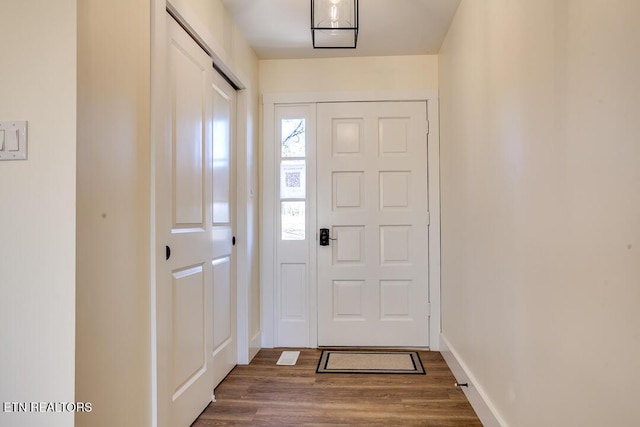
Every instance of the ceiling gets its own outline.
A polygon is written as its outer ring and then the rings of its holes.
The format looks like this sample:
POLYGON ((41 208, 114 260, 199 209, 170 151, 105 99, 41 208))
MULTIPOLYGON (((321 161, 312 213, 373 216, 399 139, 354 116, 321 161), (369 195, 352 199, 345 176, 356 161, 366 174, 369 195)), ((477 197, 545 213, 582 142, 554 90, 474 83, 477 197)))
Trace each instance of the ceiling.
POLYGON ((446 34, 459 4, 461 0, 359 0, 359 27, 357 49, 313 49, 311 45, 310 16, 310 0, 222 0, 228 11, 260 59, 285 59, 354 56, 379 56, 437 54, 446 34))

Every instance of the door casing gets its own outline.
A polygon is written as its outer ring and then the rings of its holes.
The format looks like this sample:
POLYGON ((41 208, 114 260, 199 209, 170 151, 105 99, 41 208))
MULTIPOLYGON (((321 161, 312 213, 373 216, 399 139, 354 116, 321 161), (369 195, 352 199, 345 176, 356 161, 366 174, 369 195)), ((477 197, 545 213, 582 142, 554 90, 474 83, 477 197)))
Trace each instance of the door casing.
MULTIPOLYGON (((428 185, 430 221, 429 244, 429 297, 431 314, 429 332, 429 348, 436 351, 440 349, 441 318, 440 313, 440 222, 439 139, 438 90, 417 90, 413 91, 356 92, 267 94, 263 94, 263 139, 261 185, 260 192, 262 196, 261 221, 261 266, 262 300, 262 322, 263 326, 262 347, 273 348, 276 344, 276 261, 276 225, 279 218, 276 202, 277 168, 275 130, 275 116, 276 106, 282 104, 314 104, 328 102, 406 101, 426 101, 429 127, 428 134, 428 185)), ((318 346, 316 309, 317 305, 317 293, 316 284, 314 280, 309 291, 309 307, 306 313, 314 313, 307 319, 309 333, 308 346, 314 348, 318 346)))

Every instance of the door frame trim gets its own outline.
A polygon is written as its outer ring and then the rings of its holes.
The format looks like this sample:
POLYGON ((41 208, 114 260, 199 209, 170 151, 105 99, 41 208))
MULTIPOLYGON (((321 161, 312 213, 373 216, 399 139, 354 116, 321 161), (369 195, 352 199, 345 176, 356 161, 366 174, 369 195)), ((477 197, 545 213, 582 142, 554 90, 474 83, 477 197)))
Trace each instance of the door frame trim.
MULTIPOLYGON (((440 284, 440 169, 439 106, 439 96, 437 88, 432 90, 397 91, 281 93, 268 93, 262 95, 263 118, 263 142, 260 155, 261 168, 260 192, 261 196, 261 261, 260 278, 262 285, 262 348, 273 348, 275 343, 276 313, 276 288, 275 284, 276 270, 276 236, 275 231, 276 211, 274 202, 276 193, 275 142, 275 107, 279 104, 313 104, 329 102, 414 101, 427 101, 427 118, 429 122, 428 143, 428 180, 430 224, 429 229, 429 297, 430 305, 429 348, 436 351, 440 349, 441 318, 440 301, 441 290, 440 284)), ((317 297, 313 288, 309 300, 310 307, 309 313, 316 313, 317 297)), ((310 330, 309 342, 312 349, 317 347, 317 331, 310 330)), ((317 326, 317 316, 309 321, 311 329, 317 326)))

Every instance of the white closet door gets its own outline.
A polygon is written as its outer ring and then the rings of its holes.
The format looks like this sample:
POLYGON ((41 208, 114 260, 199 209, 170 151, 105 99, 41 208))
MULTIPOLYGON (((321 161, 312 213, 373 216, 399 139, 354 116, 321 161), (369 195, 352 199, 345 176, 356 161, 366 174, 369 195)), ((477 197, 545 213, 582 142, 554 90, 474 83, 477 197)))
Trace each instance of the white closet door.
POLYGON ((168 112, 169 140, 164 144, 156 142, 156 242, 159 247, 156 274, 156 321, 157 391, 159 424, 174 427, 189 426, 210 402, 214 387, 236 365, 235 336, 235 287, 232 242, 233 171, 232 162, 231 125, 235 108, 235 93, 213 69, 211 59, 168 14, 168 112))

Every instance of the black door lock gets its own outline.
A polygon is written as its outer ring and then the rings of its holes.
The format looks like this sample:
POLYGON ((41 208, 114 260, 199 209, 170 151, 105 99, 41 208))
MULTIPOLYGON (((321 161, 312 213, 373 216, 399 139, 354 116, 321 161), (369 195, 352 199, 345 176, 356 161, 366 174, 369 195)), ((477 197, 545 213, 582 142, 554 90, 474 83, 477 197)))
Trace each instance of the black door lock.
POLYGON ((329 233, 330 232, 328 228, 322 228, 320 229, 319 240, 319 245, 322 246, 327 246, 330 244, 330 240, 334 240, 336 239, 331 239, 329 233))

